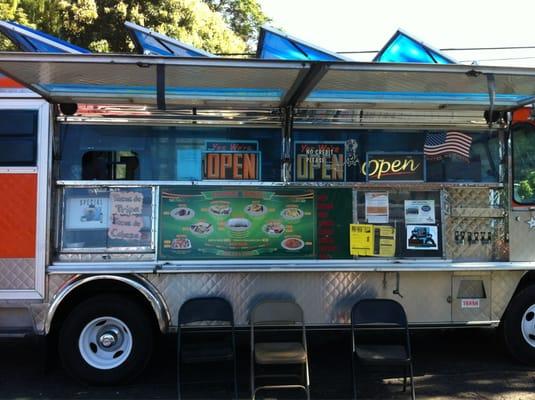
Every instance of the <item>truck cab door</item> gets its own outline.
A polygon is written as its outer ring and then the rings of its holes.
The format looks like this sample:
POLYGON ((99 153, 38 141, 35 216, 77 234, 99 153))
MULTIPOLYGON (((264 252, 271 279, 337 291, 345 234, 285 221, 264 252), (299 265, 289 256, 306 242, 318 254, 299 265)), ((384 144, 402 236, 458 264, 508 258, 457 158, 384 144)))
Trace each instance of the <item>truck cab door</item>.
POLYGON ((48 142, 50 106, 45 100, 31 98, 26 99, 0 99, 0 300, 27 299, 40 299, 44 297, 45 281, 45 262, 47 247, 46 239, 47 233, 46 215, 48 188, 48 142))
POLYGON ((511 210, 509 223, 510 249, 510 261, 535 261, 535 124, 531 122, 522 122, 514 125, 511 130, 511 161, 512 176, 510 185, 511 205, 511 210))

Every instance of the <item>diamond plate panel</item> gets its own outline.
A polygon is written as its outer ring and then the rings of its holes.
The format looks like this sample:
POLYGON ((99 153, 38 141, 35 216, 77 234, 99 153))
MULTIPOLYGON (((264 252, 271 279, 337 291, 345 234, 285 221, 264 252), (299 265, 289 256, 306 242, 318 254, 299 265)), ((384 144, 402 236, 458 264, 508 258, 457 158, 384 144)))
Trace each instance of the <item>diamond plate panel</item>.
POLYGON ((0 290, 26 290, 35 288, 35 259, 31 258, 4 258, 0 260, 0 290))
POLYGON ((503 190, 483 188, 448 188, 445 197, 445 239, 446 257, 455 260, 501 261, 508 260, 509 251, 506 239, 506 222, 503 190), (484 244, 480 241, 469 244, 467 232, 490 233, 492 239, 490 243, 484 244), (455 231, 466 232, 464 244, 455 243, 455 231))
POLYGON ((501 319, 506 308, 517 286, 525 271, 495 271, 492 275, 492 279, 491 283, 492 287, 492 294, 491 301, 492 299, 491 312, 491 319, 497 320, 501 319))
POLYGON ((47 299, 50 301, 53 297, 61 288, 67 281, 71 279, 75 275, 69 274, 52 274, 48 276, 47 286, 48 290, 47 291, 48 295, 47 299))
POLYGON ((348 322, 348 317, 351 307, 358 299, 378 297, 394 298, 404 305, 412 322, 448 322, 451 317, 451 307, 446 301, 451 292, 451 272, 421 273, 331 272, 243 273, 197 273, 144 275, 162 294, 172 315, 172 325, 176 325, 176 321, 179 307, 189 298, 204 296, 221 296, 227 298, 233 306, 237 325, 247 325, 248 316, 253 305, 264 299, 293 299, 301 305, 304 311, 306 323, 312 325, 344 324, 348 322), (404 297, 396 296, 393 292, 398 286, 404 297))
POLYGON ((45 303, 38 304, 31 304, 30 308, 34 322, 34 328, 36 332, 40 333, 44 333, 44 326, 48 310, 49 304, 45 303))

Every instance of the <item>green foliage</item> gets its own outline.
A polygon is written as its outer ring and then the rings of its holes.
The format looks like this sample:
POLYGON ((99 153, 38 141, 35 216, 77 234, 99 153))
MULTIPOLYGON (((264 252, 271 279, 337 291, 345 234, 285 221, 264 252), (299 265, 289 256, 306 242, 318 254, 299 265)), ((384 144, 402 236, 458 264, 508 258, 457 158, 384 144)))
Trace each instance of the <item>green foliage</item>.
POLYGON ((530 200, 533 196, 533 190, 528 181, 524 180, 526 181, 521 181, 518 190, 518 194, 521 200, 530 200))
POLYGON ((131 52, 134 47, 123 24, 127 21, 131 21, 213 53, 240 53, 246 50, 248 41, 253 38, 258 27, 266 18, 256 0, 232 0, 220 2, 221 12, 212 7, 215 1, 205 0, 44 0, 0 0, 0 19, 11 20, 39 29, 75 44, 99 52, 131 52))
POLYGON ((263 12, 257 0, 204 0, 212 10, 223 15, 226 22, 244 41, 250 44, 252 41, 257 39, 259 29, 264 23, 271 21, 263 12))
POLYGON ((526 126, 513 132, 512 142, 513 146, 513 165, 515 193, 520 201, 525 202, 533 202, 535 199, 535 131, 530 127, 526 126))

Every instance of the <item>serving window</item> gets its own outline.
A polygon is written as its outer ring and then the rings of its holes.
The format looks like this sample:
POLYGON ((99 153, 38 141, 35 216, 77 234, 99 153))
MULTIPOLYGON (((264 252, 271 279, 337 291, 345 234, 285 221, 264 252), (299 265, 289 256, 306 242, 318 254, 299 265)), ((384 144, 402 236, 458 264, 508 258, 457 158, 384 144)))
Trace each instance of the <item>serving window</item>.
POLYGON ((365 242, 358 243, 354 246, 362 246, 354 255, 361 255, 404 258, 411 257, 439 257, 443 256, 442 233, 442 223, 440 195, 440 191, 396 191, 365 190, 357 192, 356 200, 357 210, 356 222, 369 230, 370 248, 366 249, 365 242))
POLYGON ((381 182, 400 181, 452 182, 498 182, 499 148, 497 134, 485 132, 396 131, 376 130, 313 130, 295 129, 293 137, 293 181, 336 182, 354 182, 377 181, 381 182))
POLYGON ((153 188, 65 188, 63 192, 63 205, 61 237, 59 245, 61 251, 66 252, 86 251, 90 252, 111 251, 152 251, 154 247, 153 206, 153 188))
POLYGON ((60 130, 60 180, 124 180, 211 181, 280 181, 281 171, 281 131, 277 129, 235 128, 205 128, 166 126, 130 126, 76 125, 64 124, 60 130))

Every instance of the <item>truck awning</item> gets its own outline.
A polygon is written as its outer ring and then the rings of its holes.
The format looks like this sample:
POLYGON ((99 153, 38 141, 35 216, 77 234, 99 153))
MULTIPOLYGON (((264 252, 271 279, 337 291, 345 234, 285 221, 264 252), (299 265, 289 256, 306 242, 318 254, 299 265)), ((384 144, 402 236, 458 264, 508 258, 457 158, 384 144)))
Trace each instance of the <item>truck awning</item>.
POLYGON ((37 54, 3 53, 0 57, 0 71, 30 88, 53 103, 103 103, 156 104, 163 109, 172 106, 242 108, 267 108, 291 106, 302 108, 343 109, 369 108, 434 109, 510 110, 535 102, 535 69, 525 68, 471 66, 461 65, 403 64, 343 62, 301 62, 281 60, 245 60, 214 58, 181 58, 132 55, 76 54, 37 54))

